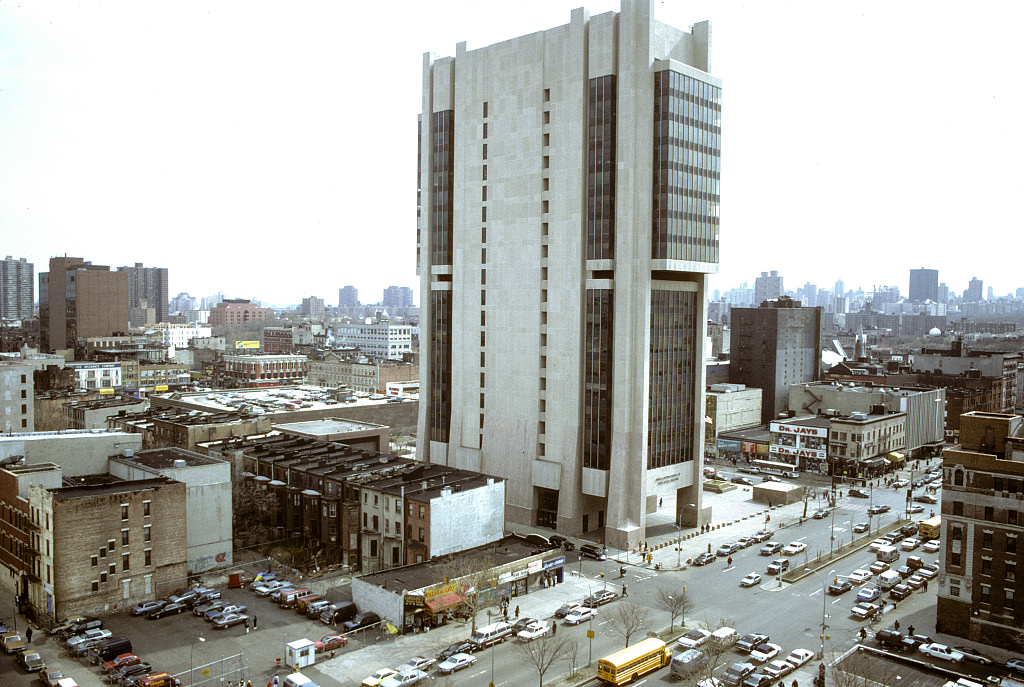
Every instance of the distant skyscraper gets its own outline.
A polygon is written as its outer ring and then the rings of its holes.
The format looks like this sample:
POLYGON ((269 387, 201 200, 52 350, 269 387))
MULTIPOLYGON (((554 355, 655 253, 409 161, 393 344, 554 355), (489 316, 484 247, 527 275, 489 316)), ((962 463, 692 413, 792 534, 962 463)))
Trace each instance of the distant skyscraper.
POLYGON ((360 305, 358 298, 358 290, 353 286, 349 285, 344 287, 339 290, 339 307, 356 307, 360 305))
POLYGON ((687 32, 654 20, 654 0, 621 0, 621 11, 590 15, 582 8, 573 10, 568 24, 470 51, 460 42, 453 57, 423 56, 423 110, 420 120, 421 279, 420 408, 417 457, 424 461, 469 467, 508 479, 506 520, 581 535, 620 549, 635 547, 645 537, 646 515, 656 509, 659 494, 674 494, 682 524, 695 524, 701 503, 704 409, 704 359, 707 281, 719 262, 720 80, 710 74, 710 23, 697 23, 687 32))
POLYGON ((763 271, 760 276, 755 279, 754 300, 755 307, 759 306, 763 301, 780 298, 784 294, 783 281, 783 277, 779 276, 778 271, 773 270, 769 273, 763 271))
POLYGON ((144 300, 147 307, 155 309, 157 322, 167 322, 169 305, 168 278, 168 268, 144 267, 142 263, 136 263, 133 267, 119 267, 118 271, 127 273, 129 277, 128 283, 129 293, 129 308, 142 308, 144 300))
POLYGON ((95 265, 76 257, 50 258, 49 272, 39 273, 39 308, 40 344, 43 351, 52 352, 57 350, 74 349, 78 338, 112 335, 116 332, 126 333, 129 325, 129 275, 123 271, 112 272, 108 266, 95 265))
POLYGON ((834 288, 834 296, 840 297, 845 295, 845 291, 844 282, 841 280, 836 280, 834 288))
POLYGON ((382 304, 386 308, 406 308, 413 307, 413 290, 409 287, 388 286, 384 291, 382 304))
POLYGON ((323 320, 325 312, 325 305, 323 299, 312 296, 307 298, 303 298, 300 309, 300 313, 305 316, 315 320, 323 320))
POLYGON ((979 302, 983 300, 983 281, 976 278, 972 278, 967 289, 964 293, 964 302, 979 302))
POLYGON ((946 283, 941 283, 938 288, 938 302, 945 304, 949 302, 949 289, 946 283))
POLYGON ((749 308, 732 308, 731 313, 732 330, 731 343, 730 381, 762 389, 762 422, 766 423, 779 417, 789 406, 789 385, 818 380, 822 333, 822 307, 808 308, 788 298, 783 298, 761 307, 749 308))
POLYGON ((33 317, 34 295, 34 263, 28 263, 25 258, 17 259, 7 256, 0 264, 0 318, 11 319, 25 319, 33 317))
POLYGON ((910 269, 909 292, 909 301, 921 301, 930 300, 939 302, 938 275, 938 270, 934 269, 919 268, 921 269, 910 269))
POLYGON ((990 285, 987 289, 987 300, 991 301, 995 300, 994 292, 994 288, 990 285))

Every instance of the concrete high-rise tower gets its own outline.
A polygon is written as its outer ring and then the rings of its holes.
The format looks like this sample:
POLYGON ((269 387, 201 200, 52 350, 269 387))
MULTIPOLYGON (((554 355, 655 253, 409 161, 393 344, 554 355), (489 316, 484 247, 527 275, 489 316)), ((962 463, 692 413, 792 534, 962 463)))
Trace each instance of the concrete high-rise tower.
POLYGON ((755 284, 754 305, 757 306, 767 300, 778 299, 784 295, 783 278, 775 269, 770 272, 762 272, 760 276, 755 279, 755 284))
POLYGON ((938 270, 933 269, 919 268, 921 269, 910 269, 909 293, 908 298, 912 301, 920 301, 931 300, 937 302, 939 301, 939 293, 938 270))
POLYGON ((143 307, 143 301, 149 307, 155 309, 156 322, 167 322, 169 318, 169 301, 168 268, 144 267, 142 263, 136 263, 130 267, 126 266, 117 268, 119 272, 126 272, 129 276, 128 284, 129 292, 129 308, 138 308, 143 307))
POLYGON ((695 524, 700 514, 704 399, 704 355, 707 279, 719 263, 720 80, 710 75, 710 23, 701 21, 688 32, 655 21, 652 0, 622 0, 621 11, 591 16, 583 9, 573 10, 568 24, 471 51, 461 42, 454 57, 424 56, 420 151, 421 392, 418 453, 423 459, 499 475, 507 480, 506 516, 510 521, 592 536, 614 547, 632 546, 645 537, 646 515, 657 507, 659 496, 677 492, 677 522, 695 524))
POLYGON ((0 318, 11 319, 26 319, 33 317, 34 297, 34 264, 27 262, 26 258, 16 259, 8 256, 0 262, 0 318))
POLYGON ((77 257, 50 258, 48 272, 39 273, 39 310, 40 346, 43 351, 74 350, 78 339, 96 336, 109 336, 117 332, 128 332, 129 275, 121 271, 113 272, 106 266, 96 265, 77 257))

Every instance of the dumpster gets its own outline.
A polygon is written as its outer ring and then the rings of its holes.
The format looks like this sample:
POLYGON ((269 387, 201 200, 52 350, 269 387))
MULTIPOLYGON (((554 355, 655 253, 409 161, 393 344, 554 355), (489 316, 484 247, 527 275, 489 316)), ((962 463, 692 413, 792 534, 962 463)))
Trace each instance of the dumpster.
POLYGON ((247 577, 244 571, 234 571, 229 573, 228 588, 240 588, 244 587, 247 581, 247 577))

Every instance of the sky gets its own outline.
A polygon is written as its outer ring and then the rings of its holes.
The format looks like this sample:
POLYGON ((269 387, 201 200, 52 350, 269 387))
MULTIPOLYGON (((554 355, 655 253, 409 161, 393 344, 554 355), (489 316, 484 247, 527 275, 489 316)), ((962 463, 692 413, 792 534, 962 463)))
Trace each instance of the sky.
MULTIPOLYGON (((140 263, 169 269, 170 293, 250 298, 284 306, 314 295, 336 305, 339 287, 355 285, 363 302, 377 302, 390 284, 420 290, 415 271, 416 116, 421 108, 422 53, 453 55, 458 41, 473 49, 568 22, 572 8, 585 5, 592 15, 619 9, 618 0, 583 0, 328 2, 193 1, 173 2, 0 1, 0 254, 27 258, 41 273, 52 256, 68 254, 113 267, 140 263)), ((976 275, 1000 297, 1024 285, 1019 269, 1024 181, 1024 89, 1020 88, 1024 46, 1018 35, 1024 12, 1020 3, 655 1, 655 18, 682 29, 709 18, 712 23, 712 73, 723 80, 721 266, 710 287, 724 290, 778 269, 790 290, 809 282, 828 289, 841 278, 847 289, 895 284, 907 294, 909 268, 932 267, 956 294, 976 275)))

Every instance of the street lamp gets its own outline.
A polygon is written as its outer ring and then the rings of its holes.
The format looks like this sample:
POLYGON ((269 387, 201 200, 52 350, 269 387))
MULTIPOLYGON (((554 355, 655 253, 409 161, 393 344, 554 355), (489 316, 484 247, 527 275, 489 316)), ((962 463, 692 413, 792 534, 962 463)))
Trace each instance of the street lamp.
POLYGON ((675 526, 677 530, 677 539, 676 543, 677 555, 677 569, 679 569, 681 564, 681 529, 677 522, 674 526, 675 526))
POLYGON ((822 583, 822 592, 823 596, 822 603, 822 616, 820 641, 821 639, 819 659, 824 659, 825 643, 825 632, 827 627, 826 622, 826 604, 827 600, 826 585, 826 580, 833 577, 837 573, 835 569, 829 571, 828 578, 822 578, 821 573, 804 567, 805 571, 811 572, 818 576, 822 583))
MULTIPOLYGON (((592 664, 592 648, 593 632, 588 630, 588 640, 589 644, 588 653, 588 661, 587 668, 592 664)), ((593 599, 592 589, 589 578, 588 578, 580 572, 580 576, 587 582, 588 588, 588 593, 591 599, 593 599)))
POLYGON ((206 642, 206 638, 200 635, 195 637, 192 643, 190 653, 190 664, 189 683, 190 687, 194 684, 194 651, 195 645, 197 641, 202 642, 206 642))

